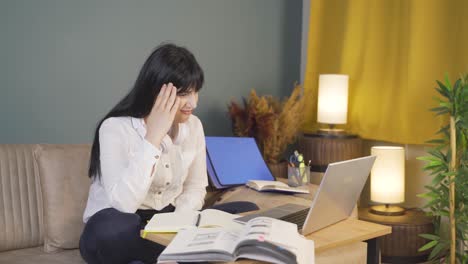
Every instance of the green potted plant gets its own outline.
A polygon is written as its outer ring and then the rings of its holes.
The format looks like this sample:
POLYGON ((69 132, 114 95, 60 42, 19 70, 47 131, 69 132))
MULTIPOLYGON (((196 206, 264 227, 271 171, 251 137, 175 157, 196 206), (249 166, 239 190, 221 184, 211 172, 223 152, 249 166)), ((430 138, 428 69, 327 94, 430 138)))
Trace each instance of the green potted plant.
POLYGON ((437 81, 439 87, 435 88, 443 98, 438 98, 439 106, 432 109, 438 115, 448 115, 449 120, 447 125, 443 126, 438 133, 443 137, 427 142, 436 145, 427 151, 430 155, 418 158, 427 162, 423 170, 429 171, 432 178, 431 184, 425 188, 429 191, 419 196, 426 198, 428 201, 425 207, 429 209, 429 214, 434 217, 435 234, 422 234, 421 236, 429 240, 427 244, 420 248, 420 251, 432 249, 429 259, 434 260, 444 256, 446 261, 452 263, 468 263, 468 144, 468 74, 451 84, 447 76, 445 84, 437 81), (449 237, 443 235, 441 224, 444 218, 449 220, 449 237), (448 252, 448 256, 444 255, 448 252))
POLYGON ((239 104, 235 100, 231 100, 228 109, 232 124, 233 133, 237 136, 246 137, 254 137, 262 153, 264 159, 275 177, 287 177, 287 162, 282 162, 283 155, 289 145, 294 142, 301 127, 303 122, 302 116, 304 105, 304 99, 302 95, 302 87, 296 84, 290 96, 281 101, 273 96, 258 96, 254 89, 251 91, 249 97, 243 99, 243 105, 239 104))

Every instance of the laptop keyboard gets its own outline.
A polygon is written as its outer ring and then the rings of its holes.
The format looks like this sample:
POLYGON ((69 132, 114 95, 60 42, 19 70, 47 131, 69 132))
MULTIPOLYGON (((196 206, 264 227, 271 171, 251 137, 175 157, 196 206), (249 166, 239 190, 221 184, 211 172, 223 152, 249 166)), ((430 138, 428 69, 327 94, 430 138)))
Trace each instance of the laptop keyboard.
POLYGON ((309 211, 309 208, 308 208, 301 210, 288 215, 284 216, 278 219, 292 223, 297 224, 298 228, 298 230, 301 230, 303 226, 309 211))

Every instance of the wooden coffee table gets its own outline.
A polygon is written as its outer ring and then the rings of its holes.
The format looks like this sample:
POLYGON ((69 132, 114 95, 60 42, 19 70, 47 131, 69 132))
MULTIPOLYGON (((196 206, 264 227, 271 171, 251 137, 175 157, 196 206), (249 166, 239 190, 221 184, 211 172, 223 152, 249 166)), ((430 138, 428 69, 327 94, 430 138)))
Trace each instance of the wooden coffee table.
MULTIPOLYGON (((316 260, 323 254, 340 254, 340 248, 354 245, 358 248, 358 242, 367 241, 367 263, 379 263, 380 258, 377 238, 391 233, 391 227, 369 222, 358 220, 357 217, 347 219, 324 228, 306 236, 306 238, 314 240, 316 260), (332 251, 336 248, 336 252, 332 251)), ((306 195, 302 194, 294 195, 283 195, 275 193, 262 193, 254 191, 244 187, 237 187, 237 190, 228 192, 220 202, 224 202, 236 200, 253 201, 260 207, 260 211, 249 212, 244 214, 260 212, 282 204, 291 203, 295 203, 309 206, 317 187, 317 185, 309 185, 310 194, 306 195)), ((147 235, 146 238, 159 244, 167 246, 174 238, 175 234, 164 234, 152 233, 147 235)), ((262 263, 262 262, 251 260, 239 260, 234 263, 245 264, 262 263)), ((322 263, 330 263, 325 261, 322 263)))
MULTIPOLYGON (((391 233, 391 227, 354 219, 347 219, 308 235, 306 238, 314 240, 315 246, 315 254, 317 255, 328 250, 362 241, 368 241, 368 243, 372 243, 377 238, 391 233)), ((146 238, 157 243, 167 246, 176 235, 170 234, 157 234, 153 233, 151 234, 147 234, 146 238)), ((251 260, 242 260, 234 262, 241 264, 263 263, 262 262, 251 260)), ((371 262, 373 258, 369 258, 369 251, 370 247, 368 245, 368 263, 378 263, 378 258, 376 262, 371 262)), ((378 257, 378 251, 373 253, 378 257)))

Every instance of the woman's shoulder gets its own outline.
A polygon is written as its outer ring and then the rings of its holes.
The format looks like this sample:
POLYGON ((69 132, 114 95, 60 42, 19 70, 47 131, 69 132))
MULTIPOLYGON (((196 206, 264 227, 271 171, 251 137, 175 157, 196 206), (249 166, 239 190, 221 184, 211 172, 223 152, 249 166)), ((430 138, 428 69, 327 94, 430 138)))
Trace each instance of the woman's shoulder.
POLYGON ((187 123, 191 129, 200 130, 200 129, 203 130, 203 126, 201 120, 196 116, 192 114, 189 118, 187 123))
POLYGON ((101 125, 100 130, 111 130, 122 129, 131 128, 132 126, 132 117, 126 116, 122 117, 111 117, 107 118, 103 121, 101 125))

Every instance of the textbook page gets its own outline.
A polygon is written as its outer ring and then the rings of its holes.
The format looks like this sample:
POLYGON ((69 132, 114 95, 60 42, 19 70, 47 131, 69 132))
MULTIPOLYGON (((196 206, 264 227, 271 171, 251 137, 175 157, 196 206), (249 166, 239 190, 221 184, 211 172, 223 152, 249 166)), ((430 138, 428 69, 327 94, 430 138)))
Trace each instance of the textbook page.
POLYGON ((260 255, 254 251, 247 251, 238 256, 243 257, 268 261, 275 263, 281 263, 278 259, 282 259, 286 262, 290 262, 284 259, 292 255, 287 253, 290 252, 297 257, 296 258, 298 264, 310 264, 314 263, 314 242, 307 239, 298 233, 297 225, 287 222, 267 217, 257 217, 247 222, 245 230, 239 243, 240 246, 245 243, 250 244, 254 241, 259 241, 255 244, 264 248, 264 249, 272 251, 272 256, 264 255, 260 255), (282 252, 283 256, 279 254, 275 257, 276 261, 272 261, 262 257, 272 257, 276 252, 282 252), (273 245, 270 245, 260 242, 265 241, 270 243, 273 245))
POLYGON ((150 233, 175 233, 182 229, 194 228, 198 226, 202 228, 210 228, 217 227, 234 228, 238 229, 243 227, 243 223, 234 222, 233 219, 240 217, 239 215, 227 213, 220 210, 212 209, 206 209, 201 212, 197 211, 182 211, 166 213, 155 214, 145 227, 144 231, 150 233))
POLYGON ((181 230, 163 252, 158 259, 159 263, 166 263, 172 261, 184 262, 211 261, 232 261, 238 258, 243 258, 254 259, 279 264, 314 264, 314 248, 313 241, 308 240, 298 234, 296 225, 267 217, 260 217, 249 221, 243 229, 211 228, 197 228, 181 230))
POLYGON ((144 232, 167 233, 173 233, 177 232, 181 229, 194 228, 198 219, 200 212, 196 211, 180 211, 178 212, 163 213, 155 214, 144 228, 144 232))
POLYGON ((282 182, 278 181, 272 181, 254 180, 250 180, 245 184, 249 187, 258 191, 281 191, 295 193, 305 193, 305 194, 309 193, 309 189, 306 187, 291 187, 288 185, 282 182))
POLYGON ((243 228, 244 225, 240 223, 236 222, 232 220, 241 216, 240 215, 227 213, 223 211, 214 209, 206 209, 201 212, 201 214, 200 221, 198 227, 202 228, 211 227, 221 227, 237 229, 243 228))
POLYGON ((233 252, 239 238, 241 231, 239 230, 231 230, 223 228, 200 228, 196 229, 191 229, 181 230, 161 254, 158 260, 161 263, 177 260, 178 261, 229 261, 233 260, 233 252))

